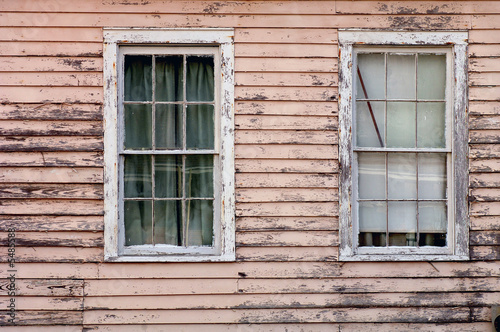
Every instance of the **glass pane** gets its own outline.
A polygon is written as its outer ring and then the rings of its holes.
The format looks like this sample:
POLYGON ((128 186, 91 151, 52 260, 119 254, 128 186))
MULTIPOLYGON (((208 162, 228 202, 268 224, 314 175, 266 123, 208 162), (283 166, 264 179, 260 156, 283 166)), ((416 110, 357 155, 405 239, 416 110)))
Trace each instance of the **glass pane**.
POLYGON ((147 155, 126 155, 124 158, 124 196, 127 198, 148 198, 152 197, 152 177, 151 156, 147 155))
POLYGON ((143 55, 125 55, 125 60, 124 69, 125 73, 124 82, 124 101, 152 101, 152 57, 143 55))
POLYGON ((417 246, 416 240, 417 222, 416 214, 417 212, 417 202, 388 202, 388 217, 389 239, 389 246, 417 246))
POLYGON ((124 118, 125 126, 125 140, 124 145, 125 149, 152 149, 152 114, 151 105, 141 104, 126 104, 124 106, 125 120, 124 118))
POLYGON ((186 155, 186 197, 194 197, 213 198, 213 155, 186 155))
POLYGON ((356 89, 356 99, 385 99, 385 54, 358 54, 357 58, 358 64, 359 72, 355 73, 357 86, 356 89), (366 94, 361 83, 361 79, 363 81, 366 94))
POLYGON ((446 245, 446 233, 420 233, 419 238, 419 246, 423 247, 424 246, 432 246, 445 247, 446 245))
POLYGON ((155 158, 155 196, 159 198, 178 198, 182 197, 182 156, 176 155, 157 155, 155 158))
POLYGON ((174 55, 172 56, 156 57, 155 78, 156 82, 155 99, 158 101, 183 101, 183 85, 182 81, 183 75, 183 56, 179 55, 174 55))
POLYGON ((417 199, 417 165, 416 154, 412 153, 390 153, 388 156, 388 199, 417 199))
POLYGON ((387 225, 387 207, 386 202, 359 202, 359 232, 380 232, 385 233, 387 225))
POLYGON ((398 147, 413 148, 415 147, 416 125, 415 103, 411 102, 387 102, 387 147, 398 147))
POLYGON ((444 100, 446 87, 446 55, 419 54, 418 57, 417 84, 418 99, 428 100, 433 99, 444 100))
POLYGON ((152 244, 152 201, 127 201, 124 202, 124 212, 125 234, 125 245, 128 246, 133 245, 152 244))
POLYGON ((419 233, 446 233, 447 229, 447 215, 446 206, 445 202, 419 202, 419 233))
POLYGON ((417 141, 418 147, 425 147, 442 148, 446 147, 445 130, 445 103, 417 103, 417 141))
POLYGON ((387 99, 415 99, 415 88, 416 84, 415 75, 415 55, 392 55, 388 55, 387 60, 387 99))
POLYGON ((356 146, 361 147, 381 147, 384 145, 379 142, 384 142, 385 132, 385 123, 384 102, 356 102, 356 146), (372 112, 368 106, 370 104, 372 112), (378 134, 376 133, 378 128, 378 134))
POLYGON ((446 159, 446 154, 419 154, 418 159, 418 194, 420 199, 446 199, 447 180, 446 159))
POLYGON ((214 149, 214 107, 211 105, 187 105, 186 126, 186 141, 187 149, 214 149))
POLYGON ((187 59, 186 87, 187 101, 214 101, 214 60, 212 56, 188 56, 187 59))
POLYGON ((358 153, 358 167, 359 175, 358 173, 359 199, 386 199, 385 188, 386 179, 385 160, 385 153, 358 153))
POLYGON ((213 200, 188 200, 186 203, 186 212, 187 228, 188 232, 187 237, 187 246, 213 246, 213 200))
POLYGON ((359 235, 359 246, 363 247, 364 246, 372 246, 377 247, 386 246, 386 233, 376 232, 360 232, 359 235))
POLYGON ((182 240, 183 236, 182 233, 183 229, 182 224, 182 202, 178 199, 173 201, 155 201, 154 214, 154 240, 155 244, 167 244, 179 246, 182 246, 182 240))
POLYGON ((162 104, 156 104, 156 128, 155 143, 157 149, 182 149, 183 144, 182 125, 183 127, 182 110, 182 105, 162 104))

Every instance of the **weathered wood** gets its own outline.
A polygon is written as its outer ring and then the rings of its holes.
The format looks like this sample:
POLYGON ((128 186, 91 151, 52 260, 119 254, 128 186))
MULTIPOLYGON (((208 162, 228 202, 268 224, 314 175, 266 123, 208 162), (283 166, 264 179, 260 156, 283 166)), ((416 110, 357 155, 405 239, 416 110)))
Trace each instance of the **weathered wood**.
POLYGON ((265 115, 239 115, 235 117, 235 127, 242 130, 301 130, 337 130, 338 123, 336 117, 317 116, 319 117, 311 116, 287 116, 279 115, 281 116, 265 115))
POLYGON ((498 231, 485 231, 481 230, 483 231, 474 231, 470 233, 470 244, 473 245, 479 246, 483 245, 488 246, 492 246, 496 245, 500 247, 500 232, 498 231))
MULTIPOLYGON (((63 311, 70 310, 74 311, 79 310, 83 310, 83 299, 74 297, 46 297, 34 296, 33 297, 31 293, 30 296, 16 296, 16 310, 23 311, 44 310, 48 308, 52 310, 63 311)), ((10 297, 0 297, 0 306, 5 309, 10 303, 10 297)))
POLYGON ((69 200, 39 199, 36 200, 32 199, 29 200, 25 199, 3 199, 0 208, 0 214, 15 215, 103 215, 103 204, 102 200, 69 200), (71 210, 67 208, 71 206, 71 210))
POLYGON ((103 157, 101 152, 24 152, 0 152, 0 166, 43 166, 52 167, 56 166, 79 167, 98 167, 103 165, 103 157))
POLYGON ((499 174, 489 173, 478 173, 474 174, 471 174, 469 178, 471 188, 481 188, 500 187, 500 176, 497 175, 499 174))
MULTIPOLYGON (((99 104, 62 104, 49 103, 45 104, 0 104, 0 119, 32 120, 36 119, 41 120, 102 120, 102 106, 99 104)), ((35 74, 39 76, 43 74, 35 74)))
POLYGON ((338 159, 338 148, 334 145, 257 145, 235 145, 235 157, 243 159, 252 159, 256 158, 265 159, 338 159))
POLYGON ((496 188, 473 188, 469 196, 469 201, 472 202, 480 202, 489 201, 491 202, 498 201, 500 197, 500 189, 496 188))
MULTIPOLYGON (((469 46, 469 53, 471 57, 481 57, 496 56, 500 56, 500 45, 496 44, 473 44, 469 46)), ((477 80, 474 80, 470 82, 477 82, 477 80)), ((481 77, 478 82, 482 81, 481 77)))
POLYGON ((139 324, 148 322, 156 324, 161 323, 230 323, 234 322, 247 323, 270 323, 278 321, 283 323, 288 322, 296 323, 301 321, 314 322, 418 322, 468 322, 470 312, 468 308, 388 308, 383 310, 384 314, 380 315, 380 308, 360 308, 356 310, 339 308, 334 310, 314 309, 278 309, 270 311, 265 309, 215 310, 176 310, 172 311, 164 310, 113 310, 112 313, 106 310, 84 311, 84 324, 115 324, 122 322, 139 324))
POLYGON ((102 183, 103 179, 102 168, 78 167, 79 168, 57 167, 0 167, 0 182, 5 183, 14 183, 18 182, 35 183, 102 183))
MULTIPOLYGON (((278 189, 274 188, 253 188, 251 189, 239 189, 236 193, 236 202, 287 202, 285 201, 294 202, 310 202, 314 201, 321 202, 329 202, 338 200, 338 190, 313 188, 315 189, 307 188, 308 189, 297 188, 282 188, 278 189)), ((2 189, 0 185, 0 197, 2 197, 2 189)))
POLYGON ((70 72, 79 72, 84 71, 88 72, 97 71, 97 72, 102 71, 102 65, 103 63, 102 58, 76 57, 0 57, 0 72, 42 72, 46 71, 51 72, 61 71, 70 72))
POLYGON ((326 246, 328 247, 240 247, 236 249, 236 254, 238 261, 247 262, 326 262, 334 262, 338 260, 338 247, 326 246))
POLYGON ((469 88, 469 97, 471 101, 496 101, 500 100, 499 97, 500 88, 498 87, 482 87, 474 86, 469 88))
MULTIPOLYGON (((76 72, 72 73, 50 72, 38 73, 40 72, 26 72, 22 73, 4 72, 0 72, 0 85, 3 86, 93 86, 102 87, 102 76, 98 73, 76 72)), ((1 105, 0 110, 2 110, 8 105, 1 105)), ((32 111, 36 107, 41 105, 32 105, 32 111)), ((74 105, 74 107, 82 107, 79 105, 74 105)), ((64 105, 66 109, 68 105, 64 105)), ((1 48, 1 42, 0 44, 0 50, 1 48)))
POLYGON ((243 57, 279 57, 318 58, 330 58, 338 53, 337 45, 333 44, 272 44, 268 43, 264 44, 258 43, 247 44, 241 43, 235 43, 235 51, 238 56, 243 57))
POLYGON ((338 173, 338 163, 334 160, 287 160, 285 166, 282 159, 239 159, 235 161, 236 173, 282 173, 286 172, 295 173, 310 173, 312 169, 320 173, 338 173))
POLYGON ((498 246, 471 246, 470 249, 470 256, 471 260, 484 261, 494 261, 494 263, 498 265, 498 260, 500 260, 500 247, 498 246))
MULTIPOLYGON (((16 262, 17 271, 16 274, 16 278, 23 279, 72 279, 95 278, 98 274, 98 264, 94 263, 72 262, 67 262, 63 264, 55 262, 52 263, 47 261, 48 262, 34 262, 26 263, 16 262)), ((7 264, 2 264, 0 271, 3 275, 7 274, 8 266, 7 264)), ((46 248, 39 248, 40 254, 46 254, 46 248)), ((77 249, 85 254, 88 250, 92 251, 96 249, 81 249, 77 249)), ((58 248, 53 252, 56 253, 61 250, 64 252, 68 248, 58 248)), ((70 252, 76 251, 76 248, 71 248, 70 252)), ((18 248, 23 252, 25 248, 18 248)))
POLYGON ((102 122, 98 121, 53 121, 25 120, 0 120, 0 125, 2 128, 1 136, 39 136, 37 135, 46 136, 66 135, 81 136, 101 136, 103 132, 102 122))
POLYGON ((500 230, 500 224, 498 221, 498 217, 496 216, 471 216, 470 221, 471 230, 500 230))
POLYGON ((472 28, 477 29, 497 29, 500 27, 497 20, 498 16, 492 15, 473 15, 470 19, 472 28))
POLYGON ((289 29, 252 28, 241 28, 236 30, 235 31, 235 43, 248 43, 261 42, 263 41, 271 43, 305 43, 310 44, 337 43, 337 31, 334 29, 306 29, 304 28, 291 30, 289 29))
MULTIPOLYGON (((470 158, 483 158, 487 159, 492 158, 500 158, 500 144, 474 144, 470 146, 470 158)), ((488 133, 489 137, 494 137, 496 133, 500 133, 500 131, 481 131, 481 133, 488 133)), ((471 136, 475 133, 471 132, 471 136)))
POLYGON ((321 202, 316 203, 288 202, 281 202, 279 203, 239 203, 236 207, 236 216, 282 216, 287 217, 285 216, 317 217, 315 216, 324 217, 338 216, 338 203, 334 202, 325 203, 321 202))
POLYGON ((4 215, 0 217, 0 231, 7 232, 9 228, 13 228, 16 232, 29 231, 96 231, 103 232, 103 216, 10 216, 4 215))
POLYGON ((261 232, 242 232, 238 233, 236 241, 237 246, 241 247, 246 246, 253 246, 260 247, 258 246, 285 247, 313 247, 338 246, 338 232, 324 231, 303 231, 299 232, 289 231, 268 231, 264 232, 260 231, 261 232))
MULTIPOLYGON (((277 73, 269 72, 263 72, 255 73, 239 72, 235 74, 236 85, 243 86, 289 86, 299 86, 303 87, 318 86, 336 86, 338 82, 335 73, 277 73)), ((1 80, 1 73, 0 78, 1 80)))
POLYGON ((103 48, 102 43, 54 42, 0 42, 0 56, 16 56, 20 55, 27 56, 47 56, 70 57, 97 57, 102 56, 103 48))
POLYGON ((480 1, 462 1, 450 3, 443 1, 419 1, 409 3, 405 1, 393 1, 386 3, 379 3, 372 1, 357 1, 355 6, 349 1, 336 1, 336 10, 337 14, 389 14, 393 15, 401 14, 424 13, 429 15, 448 14, 477 14, 482 13, 487 14, 499 10, 498 4, 491 4, 480 1))
MULTIPOLYGON (((325 130, 256 130, 247 130, 239 129, 235 134, 235 139, 238 144, 321 144, 338 144, 338 136, 336 131, 331 129, 325 130)), ((264 126, 268 127, 267 121, 267 117, 262 117, 262 119, 256 119, 258 118, 251 115, 248 123, 241 115, 237 117, 243 122, 241 127, 250 126, 264 126), (260 120, 253 124, 252 120, 260 120)), ((301 124, 294 122, 296 123, 289 123, 288 126, 298 126, 301 124)), ((336 125, 336 121, 330 119, 330 122, 335 122, 335 124, 322 124, 328 126, 336 125)), ((308 122, 308 117, 303 117, 304 122, 308 122)), ((287 126, 287 123, 282 123, 281 126, 287 126)))
MULTIPOLYGON (((46 263, 59 263, 53 267, 56 269, 61 265, 60 263, 97 263, 103 261, 103 252, 102 248, 62 247, 18 247, 16 250, 16 262, 20 263, 44 263, 38 266, 40 273, 40 269, 46 269, 46 263)), ((7 247, 0 247, 0 261, 6 266, 8 254, 7 247)), ((78 273, 78 269, 74 272, 65 271, 64 273, 68 275, 73 275, 78 273)), ((58 273, 53 271, 49 274, 56 274, 58 273)), ((34 277, 41 276, 35 274, 34 277)), ((16 267, 20 265, 16 263, 16 267)), ((94 274, 95 277, 98 274, 94 274)))
POLYGON ((471 29, 469 32, 469 41, 470 43, 479 44, 489 44, 487 43, 497 44, 498 42, 498 31, 490 28, 488 29, 480 29, 482 30, 471 29))
MULTIPOLYGON (((326 73, 337 72, 337 58, 263 58, 256 62, 254 58, 238 58, 235 62, 235 72, 297 72, 301 73, 314 72, 322 72, 326 73)), ((331 57, 335 56, 333 53, 331 57)))
POLYGON ((288 230, 303 231, 312 230, 338 230, 338 218, 332 217, 317 217, 313 218, 301 217, 239 217, 236 222, 236 231, 250 231, 288 230))
MULTIPOLYGON (((337 115, 337 102, 306 102, 296 101, 292 102, 288 101, 237 101, 235 104, 235 109, 237 114, 248 114, 271 115, 305 115, 303 116, 311 115, 315 116, 332 115, 337 115)), ((498 106, 500 114, 500 103, 498 106)))
POLYGON ((426 323, 418 324, 412 323, 408 324, 388 323, 377 323, 373 324, 365 323, 360 324, 352 323, 340 324, 340 331, 345 332, 356 332, 360 331, 369 332, 378 332, 382 330, 389 332, 397 332, 401 331, 416 332, 422 331, 431 332, 453 332, 462 330, 467 331, 487 331, 491 327, 491 323, 487 322, 466 323, 462 322, 463 323, 443 323, 439 324, 431 323, 426 323))
POLYGON ((21 184, 17 183, 15 184, 0 184, 0 198, 40 198, 75 199, 81 198, 84 199, 102 199, 104 198, 102 185, 98 184, 63 184, 65 185, 57 184, 21 184))
POLYGON ((83 151, 87 152, 94 151, 103 151, 103 138, 101 137, 84 136, 80 137, 76 136, 8 136, 4 137, 0 136, 0 152, 18 152, 22 151, 29 152, 41 152, 64 151, 83 151))
MULTIPOLYGON (((22 297, 23 296, 38 296, 61 297, 83 297, 84 281, 82 280, 58 279, 24 279, 16 278, 16 296, 22 297)), ((0 282, 0 296, 7 296, 9 291, 7 288, 9 284, 9 280, 2 280, 0 282)))
MULTIPOLYGON (((19 311, 16 315, 16 325, 81 325, 83 322, 83 311, 19 311)), ((6 311, 0 311, 0 325, 5 326, 13 325, 8 322, 9 317, 6 311)), ((30 327, 29 329, 34 330, 30 327)))
POLYGON ((495 72, 500 71, 500 65, 492 58, 471 58, 469 61, 469 70, 472 72, 481 72, 479 73, 488 72, 495 72))
POLYGON ((236 175, 236 185, 240 188, 320 188, 338 188, 338 178, 336 174, 286 174, 280 173, 276 174, 250 173, 240 173, 236 175))
MULTIPOLYGON (((98 28, 65 28, 61 27, 53 28, 14 27, 2 27, 0 30, 0 41, 60 41, 71 42, 75 41, 82 42, 103 42, 102 30, 98 28)), ((2 7, 5 9, 4 5, 8 5, 6 3, 2 3, 2 7)))
POLYGON ((18 87, 9 86, 1 88, 0 92, 0 103, 42 103, 46 102, 65 103, 99 103, 103 101, 102 88, 98 87, 18 87))
POLYGON ((487 115, 481 115, 479 116, 470 116, 469 119, 469 128, 472 129, 477 130, 500 129, 500 117, 495 115, 485 116, 487 115))
MULTIPOLYGON (((55 232, 22 232, 16 231, 16 236, 15 241, 16 247, 103 247, 104 244, 102 232, 62 232, 61 231, 55 232)), ((0 233, 0 245, 8 246, 8 241, 7 232, 0 233)))

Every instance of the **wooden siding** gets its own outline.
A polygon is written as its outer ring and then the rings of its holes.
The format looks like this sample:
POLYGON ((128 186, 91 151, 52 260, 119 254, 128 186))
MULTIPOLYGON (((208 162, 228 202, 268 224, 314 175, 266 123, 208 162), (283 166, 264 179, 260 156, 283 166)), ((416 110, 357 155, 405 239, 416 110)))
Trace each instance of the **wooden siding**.
POLYGON ((198 331, 482 331, 491 330, 491 306, 500 302, 500 1, 270 1, 84 0, 0 0, 0 249, 0 325, 8 325, 8 228, 16 228, 16 324, 5 331, 137 331, 141 330, 198 331), (235 41, 236 263, 104 263, 103 258, 103 59, 103 27, 234 27, 235 41), (469 32, 469 201, 471 261, 460 262, 338 262, 338 57, 337 30, 345 28, 363 28, 393 30, 463 30, 469 32))

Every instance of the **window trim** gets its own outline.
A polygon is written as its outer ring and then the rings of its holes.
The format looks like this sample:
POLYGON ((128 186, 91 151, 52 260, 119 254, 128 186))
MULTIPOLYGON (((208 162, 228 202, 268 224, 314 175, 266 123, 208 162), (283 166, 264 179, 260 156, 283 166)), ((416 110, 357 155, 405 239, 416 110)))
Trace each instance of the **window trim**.
POLYGON ((468 153, 467 140, 468 136, 467 119, 467 32, 458 31, 420 32, 349 30, 339 30, 339 161, 340 165, 339 188, 339 233, 340 237, 339 252, 339 261, 415 261, 432 260, 436 261, 463 260, 469 260, 469 237, 467 199, 468 177, 468 153), (453 82, 451 103, 452 135, 454 197, 449 200, 454 203, 454 220, 448 227, 454 231, 448 235, 451 240, 446 253, 433 252, 428 250, 413 250, 406 248, 400 252, 395 248, 388 250, 384 248, 364 249, 359 252, 354 239, 357 227, 357 222, 353 221, 353 180, 352 176, 353 158, 353 124, 354 82, 353 65, 354 50, 356 46, 363 47, 368 46, 389 48, 412 47, 447 47, 452 49, 453 82))
POLYGON ((234 34, 233 29, 136 29, 106 28, 104 34, 104 151, 104 261, 129 262, 163 261, 235 261, 235 253, 234 144, 234 48, 233 44, 234 34), (220 58, 220 75, 214 79, 220 80, 220 92, 217 97, 220 101, 219 123, 218 144, 214 150, 219 152, 219 177, 215 179, 214 185, 220 189, 220 207, 213 207, 220 210, 219 220, 214 220, 215 234, 219 233, 219 241, 215 235, 214 246, 217 250, 214 254, 212 250, 187 251, 171 250, 151 250, 153 246, 143 246, 145 250, 129 249, 125 251, 120 241, 124 231, 119 214, 120 203, 119 192, 119 136, 120 132, 119 103, 120 84, 118 72, 119 68, 120 46, 137 46, 149 47, 163 46, 182 47, 199 47, 204 45, 218 47, 220 58))

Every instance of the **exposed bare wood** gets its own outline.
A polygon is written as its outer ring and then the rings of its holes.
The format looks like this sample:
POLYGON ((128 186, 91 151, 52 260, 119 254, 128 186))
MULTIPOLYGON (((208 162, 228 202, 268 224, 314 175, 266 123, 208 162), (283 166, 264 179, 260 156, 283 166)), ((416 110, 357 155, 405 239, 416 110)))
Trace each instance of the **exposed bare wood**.
POLYGON ((500 253, 499 246, 471 246, 471 249, 470 254, 471 260, 484 261, 494 261, 498 266, 498 260, 500 260, 500 253))
MULTIPOLYGON (((16 237, 15 242, 17 247, 94 247, 103 247, 103 236, 102 232, 60 232, 62 231, 54 232, 22 232, 16 231, 16 237)), ((7 233, 3 233, 0 239, 0 245, 8 246, 8 242, 7 233)))
MULTIPOLYGON (((329 115, 333 115, 337 114, 337 102, 309 102, 293 101, 295 102, 285 101, 237 101, 235 106, 237 114, 285 115, 311 115, 316 116, 329 115)), ((500 114, 500 103, 498 106, 500 114)))
POLYGON ((338 247, 326 246, 328 247, 283 247, 241 247, 237 248, 236 254, 239 261, 246 262, 335 262, 338 258, 338 247))
POLYGON ((500 129, 500 117, 495 115, 496 116, 491 116, 482 115, 478 116, 470 116, 469 119, 469 128, 472 129, 478 130, 485 129, 485 130, 490 129, 500 129))
POLYGON ((86 152, 103 150, 103 141, 102 137, 96 137, 88 136, 86 137, 70 136, 8 136, 4 137, 0 136, 0 152, 18 152, 22 151, 27 152, 42 152, 65 151, 79 151, 86 152))
POLYGON ((103 101, 102 88, 96 87, 17 87, 10 86, 4 87, 0 90, 0 103, 42 103, 46 102, 65 103, 99 103, 103 101))
POLYGON ((283 217, 289 216, 314 217, 318 216, 321 217, 338 216, 338 203, 334 202, 324 203, 319 202, 317 203, 281 202, 279 203, 239 203, 236 207, 236 215, 239 216, 285 216, 283 217))
MULTIPOLYGON (((30 296, 16 297, 16 310, 23 311, 44 310, 48 308, 52 310, 63 311, 69 310, 74 311, 79 310, 83 310, 83 298, 71 297, 49 297, 33 296, 31 293, 30 296)), ((6 297, 0 297, 0 305, 6 308, 10 303, 10 298, 6 297)))
POLYGON ((238 129, 245 130, 322 130, 336 130, 338 125, 336 117, 331 117, 321 116, 317 117, 311 116, 306 117, 302 116, 288 116, 258 115, 239 115, 235 117, 235 125, 238 129))
POLYGON ((52 167, 56 166, 79 167, 91 167, 102 166, 103 162, 103 158, 102 153, 98 152, 0 152, 0 166, 9 166, 13 167, 26 166, 28 167, 33 166, 43 166, 52 167))
POLYGON ((338 246, 338 232, 324 231, 303 231, 299 232, 289 231, 268 231, 264 232, 260 231, 261 232, 243 232, 238 234, 236 238, 237 246, 262 246, 281 247, 279 246, 288 247, 309 247, 338 246))
POLYGON ((307 145, 236 145, 235 150, 235 158, 252 159, 256 158, 265 159, 337 159, 338 149, 335 145, 313 145, 315 146, 307 145))
MULTIPOLYGON (((70 325, 81 325, 83 321, 83 311, 19 311, 16 315, 16 325, 70 325)), ((0 325, 5 326, 12 325, 8 323, 9 316, 6 311, 2 311, 4 312, 0 312, 0 325)), ((28 329, 32 329, 31 327, 28 329)))
POLYGON ((0 41, 63 41, 70 42, 68 41, 89 42, 102 42, 103 40, 101 29, 97 28, 44 28, 22 27, 2 27, 0 30, 0 41))
POLYGON ((14 199, 6 200, 5 198, 0 206, 0 214, 13 215, 103 215, 103 202, 100 200, 60 200, 38 199, 36 200, 14 199), (69 205, 72 209, 68 209, 69 205))
POLYGON ((0 56, 47 56, 70 57, 97 57, 102 56, 102 43, 54 42, 0 42, 0 56))
POLYGON ((498 231, 474 231, 470 233, 470 241, 471 245, 472 245, 481 246, 479 245, 493 246, 495 245, 500 247, 500 232, 498 231))
POLYGON ((471 230, 500 230, 500 223, 498 223, 498 217, 496 216, 472 216, 470 219, 471 226, 471 230))
POLYGON ((0 182, 5 183, 14 183, 18 182, 35 183, 102 183, 103 179, 102 168, 78 167, 79 168, 58 167, 0 167, 0 182))
MULTIPOLYGON (((84 280, 56 279, 21 279, 16 279, 16 296, 39 296, 62 297, 68 297, 72 296, 77 297, 83 297, 84 280)), ((1 280, 0 285, 0 295, 4 296, 8 295, 8 288, 9 280, 1 280)))
POLYGON ((254 73, 240 72, 235 75, 236 81, 236 85, 245 86, 302 86, 306 87, 315 86, 337 86, 337 76, 333 73, 282 73, 264 72, 254 73))
POLYGON ((0 231, 7 232, 9 228, 14 229, 18 232, 29 231, 99 231, 99 232, 103 231, 103 216, 15 216, 17 215, 11 216, 4 215, 0 217, 0 231))
POLYGON ((46 71, 51 72, 65 71, 69 72, 102 71, 102 58, 74 57, 0 57, 0 71, 5 72, 42 72, 46 71))
POLYGON ((312 168, 313 169, 320 173, 334 173, 338 172, 338 164, 333 160, 287 160, 286 165, 284 165, 282 159, 237 159, 235 163, 237 173, 292 173, 310 173, 312 168))
POLYGON ((305 231, 310 230, 338 230, 338 218, 332 217, 316 217, 312 218, 302 217, 239 217, 236 222, 237 231, 282 230, 294 230, 298 231, 303 230, 305 231))
MULTIPOLYGON (((317 144, 321 145, 326 144, 338 144, 338 136, 336 131, 331 129, 323 130, 264 130, 254 129, 248 130, 240 129, 235 134, 235 139, 238 144, 317 144)), ((241 119, 241 115, 237 118, 241 120, 241 127, 252 126, 262 126, 269 127, 267 123, 267 117, 262 117, 248 116, 250 119, 241 119), (252 120, 258 120, 253 123, 252 120)), ((334 120, 329 120, 330 124, 322 124, 325 126, 336 126, 336 124, 334 120)), ((289 123, 288 127, 298 127, 298 123, 289 123)), ((281 127, 288 125, 282 122, 281 127)), ((302 118, 307 122, 308 118, 304 117, 302 118)), ((279 127, 280 120, 277 125, 279 127)))
POLYGON ((21 184, 17 183, 15 184, 0 184, 0 198, 46 198, 69 199, 81 198, 84 199, 102 199, 104 198, 102 185, 98 184, 38 184, 21 184))
MULTIPOLYGON (((31 120, 35 119, 42 120, 102 120, 102 106, 99 104, 66 104, 48 103, 44 104, 0 104, 0 119, 31 120)), ((45 73, 43 74, 34 74, 37 75, 46 75, 45 73)), ((71 76, 72 74, 67 75, 71 76)))
POLYGON ((489 173, 478 173, 476 174, 471 174, 470 177, 470 187, 473 188, 481 188, 500 187, 500 177, 497 176, 497 174, 489 173))
POLYGON ((469 196, 469 201, 475 201, 473 202, 482 201, 498 201, 500 198, 500 189, 496 188, 473 188, 469 196))
MULTIPOLYGON (((470 158, 482 158, 486 159, 493 158, 500 158, 500 144, 474 144, 470 146, 470 158)), ((496 133, 500 133, 500 131, 481 131, 482 134, 487 133, 489 137, 494 137, 496 133)), ((471 136, 474 135, 474 132, 471 132, 471 136)))
MULTIPOLYGON (((330 189, 308 188, 304 189, 300 188, 282 188, 278 189, 274 188, 254 188, 250 189, 239 189, 236 193, 236 202, 280 202, 284 201, 297 202, 310 202, 314 201, 318 202, 325 201, 334 201, 338 200, 338 191, 330 189)), ((2 190, 0 185, 0 197, 2 197, 2 190)))
MULTIPOLYGON (((0 72, 0 85, 3 86, 95 86, 102 87, 102 76, 96 72, 91 73, 85 72, 64 73, 58 72, 45 72, 41 73, 33 72, 25 72, 21 73, 13 72, 0 72)), ((40 105, 33 105, 31 110, 36 107, 36 111, 40 111, 40 105)), ((7 105, 2 105, 0 110, 4 111, 7 105)), ((74 105, 74 107, 82 107, 79 105, 74 105)), ((68 105, 63 105, 67 108, 68 108, 68 105)))
POLYGON ((459 14, 477 14, 482 13, 487 14, 492 12, 498 10, 498 4, 491 4, 480 1, 461 1, 452 3, 448 3, 444 1, 418 1, 413 3, 409 3, 405 1, 393 1, 386 3, 379 3, 372 1, 357 1, 355 6, 349 1, 336 1, 336 10, 337 14, 387 14, 396 15, 418 13, 425 13, 428 15, 459 14))
POLYGON ((1 136, 37 136, 41 135, 54 136, 58 135, 91 136, 101 136, 103 132, 102 126, 102 122, 98 121, 50 121, 28 120, 0 120, 0 125, 2 128, 1 136))
POLYGON ((336 174, 286 174, 282 173, 276 174, 248 173, 241 173, 236 175, 236 183, 239 188, 316 188, 338 188, 338 178, 336 174))

